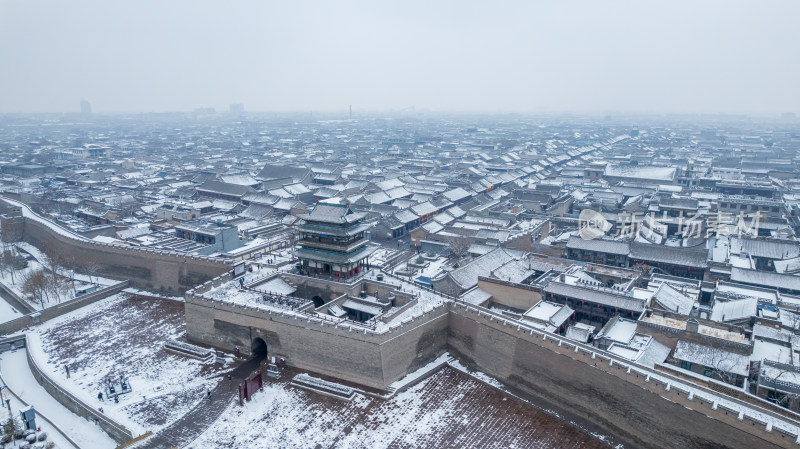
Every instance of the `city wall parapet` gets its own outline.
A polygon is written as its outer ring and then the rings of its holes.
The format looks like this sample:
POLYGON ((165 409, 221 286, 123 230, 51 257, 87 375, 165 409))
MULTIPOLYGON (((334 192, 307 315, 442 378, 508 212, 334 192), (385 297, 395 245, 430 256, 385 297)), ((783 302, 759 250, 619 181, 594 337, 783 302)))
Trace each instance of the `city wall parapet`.
POLYGON ((87 239, 45 218, 38 216, 25 206, 15 201, 3 198, 0 202, 0 210, 3 214, 4 239, 13 233, 20 239, 35 245, 45 253, 53 252, 75 259, 79 266, 93 264, 98 267, 100 276, 130 281, 132 286, 169 295, 179 295, 197 285, 215 277, 232 268, 231 262, 224 259, 185 254, 161 250, 98 242, 87 239))

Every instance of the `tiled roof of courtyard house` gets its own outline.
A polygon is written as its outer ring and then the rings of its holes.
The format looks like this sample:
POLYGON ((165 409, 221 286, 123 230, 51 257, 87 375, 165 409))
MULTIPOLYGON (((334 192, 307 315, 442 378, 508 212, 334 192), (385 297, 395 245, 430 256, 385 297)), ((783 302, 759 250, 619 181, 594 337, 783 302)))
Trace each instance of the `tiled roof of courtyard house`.
POLYGON ((620 255, 627 255, 629 252, 629 244, 626 242, 617 241, 606 239, 585 239, 578 236, 571 236, 567 243, 567 248, 574 249, 620 255))
POLYGON ((643 243, 634 241, 630 243, 630 248, 629 257, 633 259, 644 260, 644 261, 685 266, 695 268, 705 268, 708 264, 708 250, 702 245, 695 247, 676 247, 643 243))
POLYGON ((636 312, 640 312, 644 310, 646 305, 646 301, 635 297, 617 293, 607 289, 598 288, 594 288, 590 286, 574 285, 554 281, 550 281, 543 290, 547 295, 551 294, 590 301, 594 303, 636 312))

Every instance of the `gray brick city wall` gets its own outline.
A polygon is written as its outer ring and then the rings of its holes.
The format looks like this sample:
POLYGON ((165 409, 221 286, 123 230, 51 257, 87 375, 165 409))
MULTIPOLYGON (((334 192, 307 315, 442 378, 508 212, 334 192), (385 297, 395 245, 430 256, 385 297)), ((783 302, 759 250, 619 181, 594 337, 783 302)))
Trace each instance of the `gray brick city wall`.
MULTIPOLYGON (((322 321, 208 300, 201 293, 232 278, 229 274, 213 279, 228 270, 228 264, 205 258, 177 256, 166 252, 139 250, 87 242, 64 237, 37 221, 24 219, 24 238, 34 244, 86 258, 94 258, 102 267, 102 276, 129 278, 133 286, 172 293, 186 291, 187 337, 193 340, 228 350, 237 345, 247 354, 255 338, 264 338, 270 355, 283 356, 291 365, 381 389, 447 350, 508 385, 517 393, 541 405, 547 405, 593 430, 608 435, 631 447, 795 447, 798 436, 767 425, 755 414, 743 414, 692 395, 677 377, 667 384, 650 378, 648 369, 633 366, 587 347, 529 331, 494 314, 461 304, 447 303, 393 326, 386 332, 378 333, 351 326, 336 326, 322 321), (188 290, 202 283, 196 290, 188 290)), ((31 366, 40 382, 63 403, 71 401, 35 367, 31 366)), ((107 431, 119 442, 132 436, 124 429, 111 427, 107 431)), ((96 412, 89 408, 81 412, 93 416, 96 412)), ((307 281, 308 288, 325 288, 307 281)), ((776 414, 768 410, 759 409, 763 413, 776 414)))
MULTIPOLYGON (((238 306, 204 298, 201 294, 231 279, 226 275, 200 286, 186 294, 187 335, 190 339, 230 350, 237 345, 246 353, 255 337, 265 339, 271 355, 284 356, 291 365, 376 388, 383 388, 446 350, 508 385, 513 392, 537 404, 550 408, 600 434, 613 435, 616 441, 632 447, 718 447, 743 447, 795 446, 799 435, 772 428, 757 418, 761 412, 782 419, 787 418, 782 413, 731 398, 752 411, 742 415, 698 397, 691 397, 684 381, 667 373, 639 366, 586 346, 536 332, 482 308, 450 301, 423 314, 399 323, 382 333, 328 323, 287 313, 268 312, 255 306, 238 306), (670 385, 649 378, 650 374, 668 377, 670 385)), ((711 396, 720 393, 700 386, 692 386, 711 396)))
POLYGON ((615 443, 622 443, 628 447, 680 448, 693 447, 721 447, 742 448, 765 447, 795 447, 798 436, 769 428, 753 414, 739 414, 690 395, 680 381, 667 385, 648 377, 647 372, 656 372, 642 367, 627 369, 630 365, 596 352, 591 348, 535 333, 488 313, 478 314, 476 309, 453 305, 450 314, 448 348, 453 353, 474 364, 476 368, 500 380, 515 392, 541 406, 552 409, 598 433, 613 436, 615 443))
POLYGON ((448 308, 443 305, 413 319, 408 319, 380 334, 357 326, 338 326, 308 318, 265 311, 257 308, 239 307, 226 303, 211 301, 189 292, 186 296, 186 320, 187 338, 230 351, 237 345, 243 353, 249 353, 253 340, 261 337, 268 345, 268 354, 285 358, 290 365, 381 389, 428 362, 445 351, 448 308))
POLYGON ((0 199, 0 212, 7 214, 3 221, 4 229, 9 229, 18 234, 20 238, 36 246, 44 252, 54 251, 60 254, 73 257, 80 263, 94 262, 100 268, 99 276, 115 279, 129 280, 132 286, 169 295, 180 295, 190 289, 231 269, 229 262, 219 259, 179 254, 166 251, 145 249, 111 244, 107 244, 69 237, 36 220, 25 217, 19 226, 18 217, 10 214, 20 214, 18 207, 10 207, 0 199))
POLYGON ((69 410, 78 415, 96 422, 112 439, 119 443, 123 443, 132 439, 133 435, 127 428, 106 416, 93 408, 62 388, 45 373, 41 370, 29 351, 26 351, 27 355, 28 363, 36 381, 51 395, 69 410))
POLYGON ((103 288, 99 290, 42 310, 38 312, 38 317, 34 319, 30 314, 23 316, 11 321, 0 324, 0 335, 4 335, 18 331, 28 326, 43 322, 65 314, 113 295, 120 292, 129 286, 129 282, 124 281, 103 288))

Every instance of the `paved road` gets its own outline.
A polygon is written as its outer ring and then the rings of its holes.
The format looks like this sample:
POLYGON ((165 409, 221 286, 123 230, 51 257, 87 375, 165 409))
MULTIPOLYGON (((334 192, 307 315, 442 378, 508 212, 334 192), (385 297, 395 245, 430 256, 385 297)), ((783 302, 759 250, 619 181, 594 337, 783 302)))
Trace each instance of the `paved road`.
POLYGON ((174 447, 180 448, 186 446, 194 440, 214 422, 237 396, 237 385, 259 367, 262 358, 253 358, 243 363, 232 371, 232 387, 226 376, 220 381, 212 392, 210 399, 204 399, 184 416, 135 447, 151 449, 168 449, 174 447))

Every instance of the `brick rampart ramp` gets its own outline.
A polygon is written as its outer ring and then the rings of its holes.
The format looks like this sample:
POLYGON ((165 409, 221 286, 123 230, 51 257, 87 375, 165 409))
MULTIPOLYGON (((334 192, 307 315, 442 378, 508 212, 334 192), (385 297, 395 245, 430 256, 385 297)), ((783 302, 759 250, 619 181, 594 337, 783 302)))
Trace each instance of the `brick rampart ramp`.
POLYGON ((193 441, 215 421, 238 396, 237 385, 252 373, 260 367, 261 358, 251 358, 230 372, 232 378, 230 382, 225 378, 219 381, 208 399, 203 399, 193 409, 177 420, 151 437, 129 447, 139 449, 167 449, 184 447, 193 441))

